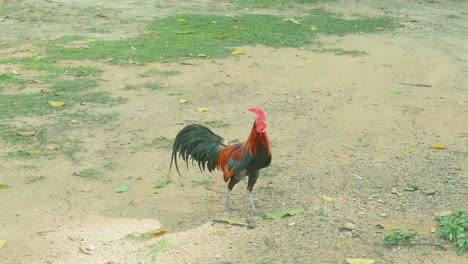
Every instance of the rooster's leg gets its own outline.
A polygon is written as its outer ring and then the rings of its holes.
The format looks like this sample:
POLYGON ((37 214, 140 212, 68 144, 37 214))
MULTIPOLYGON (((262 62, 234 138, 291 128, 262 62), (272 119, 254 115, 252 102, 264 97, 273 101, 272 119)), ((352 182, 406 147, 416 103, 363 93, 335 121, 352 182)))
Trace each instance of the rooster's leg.
POLYGON ((238 209, 232 207, 231 204, 230 194, 232 190, 231 191, 228 187, 226 195, 225 207, 226 205, 226 210, 231 211, 238 211, 238 209))
POLYGON ((249 213, 252 217, 255 214, 259 214, 262 212, 260 212, 255 209, 255 204, 254 206, 252 191, 254 186, 258 178, 259 174, 259 170, 257 170, 248 173, 248 184, 247 188, 248 192, 248 203, 249 213))
POLYGON ((227 210, 230 211, 239 211, 231 206, 231 202, 230 195, 233 188, 240 180, 239 177, 234 176, 233 178, 232 176, 228 184, 227 189, 225 205, 227 210))

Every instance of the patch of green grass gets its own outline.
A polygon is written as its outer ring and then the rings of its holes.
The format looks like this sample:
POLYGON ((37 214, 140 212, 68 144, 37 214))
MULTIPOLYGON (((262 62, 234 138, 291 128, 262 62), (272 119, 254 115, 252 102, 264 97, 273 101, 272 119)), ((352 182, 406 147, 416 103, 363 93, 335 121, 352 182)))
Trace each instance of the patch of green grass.
POLYGON ((144 87, 152 90, 159 90, 165 87, 160 83, 153 82, 149 82, 144 84, 144 87))
POLYGON ((98 179, 102 177, 102 173, 94 169, 90 168, 91 169, 83 169, 78 172, 76 172, 72 175, 78 176, 85 179, 98 179))
POLYGON ((125 84, 125 85, 123 89, 128 91, 133 90, 137 90, 139 87, 140 86, 134 85, 125 84))
POLYGON ((394 234, 386 236, 381 244, 382 246, 387 247, 399 246, 401 245, 413 243, 418 240, 415 233, 407 232, 395 232, 394 234))
POLYGON ((437 217, 438 222, 439 220, 437 234, 443 238, 450 241, 455 243, 455 247, 458 254, 463 254, 468 248, 468 213, 465 211, 460 211, 456 213, 451 215, 437 217))
POLYGON ((298 7, 298 3, 299 5, 308 4, 317 4, 319 3, 333 1, 331 0, 297 0, 293 1, 287 0, 237 0, 235 1, 236 5, 234 6, 247 7, 256 7, 261 8, 265 6, 263 5, 269 5, 266 7, 270 8, 297 7, 298 7))
POLYGON ((173 248, 174 248, 174 246, 169 240, 165 239, 160 239, 158 241, 147 246, 149 250, 149 254, 152 260, 152 261, 156 261, 158 254, 165 252, 173 248))
POLYGON ((38 158, 45 155, 40 149, 39 147, 33 147, 35 148, 31 148, 20 150, 18 150, 6 153, 5 156, 8 158, 16 158, 14 159, 23 158, 38 158))
POLYGON ((31 176, 26 176, 25 178, 25 182, 26 184, 39 182, 45 180, 45 177, 43 176, 37 176, 29 175, 31 176))
POLYGON ((76 76, 91 76, 103 72, 99 69, 94 67, 86 66, 65 66, 57 65, 57 60, 49 57, 40 58, 34 57, 29 57, 27 58, 19 59, 15 62, 22 63, 24 68, 30 70, 35 70, 46 71, 50 73, 53 77, 64 74, 68 74, 76 76))
POLYGON ((368 55, 369 53, 359 50, 344 50, 340 48, 323 48, 317 51, 320 52, 324 53, 328 52, 333 53, 336 55, 344 55, 357 56, 361 56, 368 55))
POLYGON ((2 114, 1 118, 11 118, 19 116, 29 116, 33 115, 37 116, 41 116, 61 111, 64 109, 68 109, 82 102, 95 103, 111 105, 121 104, 127 100, 121 97, 117 98, 112 98, 108 92, 93 92, 91 93, 85 93, 41 94, 37 93, 33 94, 8 94, 0 96, 0 111, 2 114), (65 102, 65 106, 61 108, 54 108, 48 105, 48 101, 61 101, 65 102))
POLYGON ((198 54, 203 54, 209 57, 225 57, 230 56, 230 52, 237 46, 254 45, 260 44, 272 47, 302 47, 318 42, 317 33, 326 34, 348 34, 366 32, 376 32, 380 28, 391 29, 395 28, 395 24, 390 18, 365 18, 348 20, 322 10, 315 10, 309 15, 295 18, 302 21, 300 25, 284 20, 284 16, 249 14, 233 17, 217 15, 196 15, 190 14, 168 17, 156 20, 150 24, 150 31, 158 34, 158 38, 149 38, 145 35, 130 39, 115 41, 98 41, 90 42, 88 48, 69 48, 61 46, 52 46, 47 50, 49 59, 88 59, 95 60, 111 58, 117 63, 127 63, 131 62, 146 63, 164 60, 175 60, 182 57, 198 57, 198 54), (314 31, 309 30, 311 25, 315 25, 318 29, 314 31), (186 22, 176 22, 180 18, 184 18, 186 22))
POLYGON ((20 89, 24 88, 26 84, 26 80, 19 78, 7 73, 1 73, 0 76, 0 89, 4 87, 11 88, 15 88, 20 89))
POLYGON ((274 259, 265 258, 267 259, 263 259, 259 262, 256 264, 268 264, 272 262, 273 260, 274 259))
POLYGON ((160 76, 173 76, 181 74, 181 71, 177 70, 160 70, 156 68, 151 68, 153 69, 149 69, 142 73, 137 76, 143 77, 160 76))
POLYGON ((56 82, 53 86, 54 91, 57 92, 78 92, 86 90, 92 87, 93 87, 97 86, 98 82, 94 79, 86 78, 77 78, 79 79, 67 80, 60 80, 56 82))
POLYGON ((115 161, 110 161, 112 162, 109 162, 102 166, 104 168, 108 170, 109 170, 113 171, 117 169, 118 165, 119 164, 115 161))
POLYGON ((79 158, 78 160, 77 154, 80 150, 80 146, 81 142, 77 140, 67 140, 62 143, 60 147, 60 151, 70 160, 74 162, 78 162, 79 158))

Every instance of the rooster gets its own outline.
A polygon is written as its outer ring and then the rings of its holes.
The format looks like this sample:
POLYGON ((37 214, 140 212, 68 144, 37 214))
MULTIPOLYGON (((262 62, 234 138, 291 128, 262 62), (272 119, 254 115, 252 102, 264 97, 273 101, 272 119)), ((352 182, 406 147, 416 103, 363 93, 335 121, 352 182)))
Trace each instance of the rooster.
POLYGON ((253 201, 252 190, 259 176, 260 169, 268 167, 271 162, 271 155, 268 137, 266 132, 267 124, 265 111, 259 107, 251 107, 247 110, 258 115, 254 122, 249 136, 244 143, 234 144, 229 145, 226 140, 212 132, 209 128, 198 124, 192 124, 185 127, 176 135, 171 158, 170 171, 172 168, 173 161, 179 175, 180 173, 177 162, 178 156, 186 162, 188 168, 188 160, 197 161, 201 171, 208 169, 209 173, 216 169, 223 171, 224 181, 228 183, 225 205, 228 210, 236 210, 230 207, 230 195, 234 186, 248 175, 248 182, 247 186, 248 194, 248 206, 250 215, 257 213, 253 201))

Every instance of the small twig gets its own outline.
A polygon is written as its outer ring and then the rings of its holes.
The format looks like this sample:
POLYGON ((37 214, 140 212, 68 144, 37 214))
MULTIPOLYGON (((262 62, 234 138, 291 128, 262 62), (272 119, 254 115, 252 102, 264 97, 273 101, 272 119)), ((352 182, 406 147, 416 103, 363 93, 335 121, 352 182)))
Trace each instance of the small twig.
POLYGON ((428 242, 411 242, 409 243, 401 243, 398 245, 413 245, 418 246, 422 245, 435 246, 439 247, 445 250, 447 249, 447 246, 441 244, 428 242))
POLYGON ((409 83, 397 82, 400 84, 409 86, 424 87, 432 87, 432 85, 424 84, 413 84, 409 83))
POLYGON ((343 145, 339 145, 342 147, 349 150, 354 151, 356 151, 354 149, 347 147, 343 145))
POLYGON ((39 235, 42 235, 48 233, 55 232, 55 230, 48 230, 44 231, 40 231, 36 233, 39 235))

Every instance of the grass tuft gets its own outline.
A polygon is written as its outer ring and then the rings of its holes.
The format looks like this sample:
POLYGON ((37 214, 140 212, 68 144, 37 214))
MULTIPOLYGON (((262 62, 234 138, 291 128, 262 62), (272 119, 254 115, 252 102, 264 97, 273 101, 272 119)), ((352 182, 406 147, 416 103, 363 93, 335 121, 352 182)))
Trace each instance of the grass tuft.
POLYGON ((234 47, 259 44, 272 47, 301 47, 318 42, 318 34, 346 34, 375 32, 382 28, 389 29, 395 28, 395 24, 390 18, 365 18, 349 20, 321 10, 316 10, 309 15, 295 18, 302 24, 295 24, 285 20, 284 16, 249 14, 233 17, 217 15, 197 15, 189 14, 158 19, 150 24, 150 30, 158 36, 150 39, 146 34, 136 38, 118 41, 93 41, 85 48, 69 48, 57 45, 50 47, 47 51, 50 59, 87 59, 96 60, 112 58, 115 63, 145 63, 191 57, 195 58, 202 57, 225 57, 229 56, 234 47), (314 31, 309 30, 311 25, 315 25, 318 29, 314 31), (177 22, 178 18, 184 18, 186 22, 182 23, 177 22))

